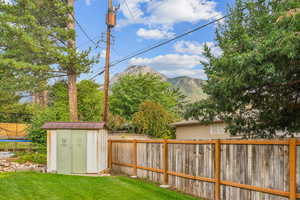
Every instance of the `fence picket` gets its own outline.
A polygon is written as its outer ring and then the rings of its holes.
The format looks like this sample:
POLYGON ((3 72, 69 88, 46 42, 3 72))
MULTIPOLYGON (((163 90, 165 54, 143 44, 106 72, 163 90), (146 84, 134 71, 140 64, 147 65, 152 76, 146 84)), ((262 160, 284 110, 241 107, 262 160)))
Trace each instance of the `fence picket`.
POLYGON ((300 145, 300 141, 293 138, 288 140, 224 140, 190 141, 164 140, 109 140, 109 166, 113 169, 120 170, 120 172, 130 175, 135 175, 168 185, 176 186, 178 190, 197 196, 208 199, 220 200, 233 199, 249 199, 258 200, 263 199, 282 200, 287 198, 291 200, 295 200, 300 197, 300 193, 297 193, 297 183, 296 176, 300 177, 300 170, 296 171, 297 165, 297 145, 300 145), (130 152, 131 158, 122 156, 125 152, 130 152), (137 145, 140 147, 137 152, 137 145), (138 168, 139 173, 136 172, 138 168))
POLYGON ((296 200, 297 187, 296 180, 296 142, 297 142, 295 138, 291 138, 293 139, 290 139, 289 148, 289 154, 290 172, 290 200, 296 200))

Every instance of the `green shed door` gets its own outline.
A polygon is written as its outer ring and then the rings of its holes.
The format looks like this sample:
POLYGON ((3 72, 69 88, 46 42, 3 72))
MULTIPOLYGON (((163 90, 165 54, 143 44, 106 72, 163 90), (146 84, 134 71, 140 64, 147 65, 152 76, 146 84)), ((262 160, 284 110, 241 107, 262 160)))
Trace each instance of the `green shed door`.
POLYGON ((58 131, 57 138, 57 172, 61 174, 67 174, 71 173, 71 155, 72 143, 70 131, 66 130, 60 130, 62 131, 58 131))
POLYGON ((80 131, 78 130, 74 131, 73 129, 72 134, 72 173, 86 173, 86 163, 87 159, 86 154, 87 154, 86 145, 87 141, 86 136, 86 131, 80 131))

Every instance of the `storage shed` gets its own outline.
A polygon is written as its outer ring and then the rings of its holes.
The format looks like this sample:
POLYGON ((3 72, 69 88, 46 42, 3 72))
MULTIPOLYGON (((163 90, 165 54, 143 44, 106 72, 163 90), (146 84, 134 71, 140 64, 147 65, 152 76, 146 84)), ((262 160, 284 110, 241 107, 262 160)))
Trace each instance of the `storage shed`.
POLYGON ((63 174, 75 174, 98 173, 106 169, 107 169, 107 148, 108 134, 103 123, 79 122, 48 122, 43 125, 43 128, 47 130, 47 171, 49 172, 63 174))

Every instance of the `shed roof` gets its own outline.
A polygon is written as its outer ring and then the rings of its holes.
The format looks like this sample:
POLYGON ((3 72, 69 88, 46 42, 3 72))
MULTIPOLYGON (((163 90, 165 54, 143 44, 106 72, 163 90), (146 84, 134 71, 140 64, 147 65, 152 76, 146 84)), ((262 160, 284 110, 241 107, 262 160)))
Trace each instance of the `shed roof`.
POLYGON ((50 130, 51 129, 63 129, 88 130, 97 130, 105 128, 105 123, 103 122, 47 122, 41 127, 44 129, 50 130))

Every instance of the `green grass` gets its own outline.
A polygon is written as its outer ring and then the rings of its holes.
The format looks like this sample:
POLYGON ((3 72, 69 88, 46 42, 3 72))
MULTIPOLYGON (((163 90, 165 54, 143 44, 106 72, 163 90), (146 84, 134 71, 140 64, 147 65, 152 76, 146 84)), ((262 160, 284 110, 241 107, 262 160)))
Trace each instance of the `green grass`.
POLYGON ((127 178, 128 177, 90 177, 74 176, 51 174, 45 174, 29 172, 20 172, 18 173, 0 173, 0 200, 195 200, 195 198, 179 193, 165 189, 160 188, 156 185, 139 180, 127 178))

